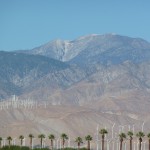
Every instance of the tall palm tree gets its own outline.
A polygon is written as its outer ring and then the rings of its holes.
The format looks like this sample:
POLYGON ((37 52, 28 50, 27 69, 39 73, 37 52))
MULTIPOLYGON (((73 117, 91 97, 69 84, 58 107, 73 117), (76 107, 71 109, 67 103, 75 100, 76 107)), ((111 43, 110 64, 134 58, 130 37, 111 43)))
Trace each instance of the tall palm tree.
POLYGON ((142 138, 146 135, 141 131, 139 131, 136 135, 139 139, 139 150, 141 150, 141 148, 142 138))
POLYGON ((102 135, 102 150, 104 150, 104 142, 105 134, 108 134, 108 131, 105 129, 101 129, 99 133, 102 135))
POLYGON ((32 149, 32 146, 34 135, 30 133, 28 136, 30 139, 30 149, 32 149))
POLYGON ((67 141, 68 137, 65 133, 62 133, 61 136, 63 149, 64 149, 65 141, 66 139, 67 141))
POLYGON ((126 139, 126 134, 125 133, 121 133, 119 134, 120 144, 120 150, 122 150, 122 144, 125 137, 126 139))
POLYGON ((9 147, 10 147, 12 139, 12 137, 10 136, 7 137, 9 147))
POLYGON ((40 138, 40 143, 42 149, 43 140, 45 137, 45 135, 44 134, 40 134, 39 136, 38 134, 38 138, 40 138))
POLYGON ((51 141, 51 149, 53 150, 53 141, 55 138, 56 137, 52 134, 51 133, 48 137, 51 141))
POLYGON ((80 144, 84 142, 83 141, 81 137, 77 137, 75 141, 76 143, 77 141, 78 146, 78 150, 80 149, 80 144))
POLYGON ((2 146, 2 140, 3 140, 1 136, 0 138, 0 149, 2 146))
POLYGON ((147 134, 147 135, 149 142, 149 150, 150 150, 150 133, 147 134))
POLYGON ((133 132, 132 131, 128 131, 128 133, 127 133, 130 138, 130 150, 132 150, 132 144, 133 136, 133 132))
POLYGON ((92 139, 91 135, 87 135, 85 138, 85 139, 87 142, 87 150, 90 150, 90 141, 92 141, 92 139))
POLYGON ((19 137, 21 143, 20 143, 22 147, 24 137, 25 136, 21 135, 19 137))

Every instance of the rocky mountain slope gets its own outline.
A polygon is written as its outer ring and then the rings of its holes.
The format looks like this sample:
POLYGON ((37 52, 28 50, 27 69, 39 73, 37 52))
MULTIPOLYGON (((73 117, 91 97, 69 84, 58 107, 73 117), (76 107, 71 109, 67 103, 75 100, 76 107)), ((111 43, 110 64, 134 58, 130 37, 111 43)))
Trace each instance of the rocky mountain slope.
POLYGON ((112 94, 116 88, 120 91, 133 89, 137 88, 149 89, 149 72, 145 68, 149 68, 150 52, 150 43, 142 39, 138 38, 131 38, 129 37, 111 34, 101 35, 94 35, 96 34, 82 37, 72 41, 66 41, 58 40, 50 42, 42 46, 33 49, 28 51, 22 51, 25 53, 37 55, 38 54, 59 60, 63 62, 67 62, 72 68, 70 73, 70 68, 64 71, 59 74, 55 73, 55 80, 52 76, 52 74, 48 74, 41 79, 36 82, 32 85, 34 88, 30 88, 30 92, 22 95, 24 96, 26 95, 38 99, 40 92, 34 87, 41 87, 38 85, 42 85, 42 95, 47 95, 47 99, 51 101, 55 101, 59 103, 67 103, 80 105, 80 101, 85 102, 94 98, 93 95, 97 95, 95 99, 99 99, 103 95, 108 93, 113 87, 112 94), (50 84, 51 80, 59 82, 59 86, 67 88, 60 88, 51 94, 48 94, 49 91, 46 89, 50 89, 50 84), (70 88, 74 96, 72 99, 70 92, 70 88), (82 87, 86 84, 88 90, 82 87), (95 81, 96 83, 101 82, 97 85, 95 85, 95 81), (110 90, 107 90, 107 87, 110 87, 110 90), (87 82, 88 79, 91 82, 87 82), (127 79, 128 83, 125 82, 127 79), (89 87, 92 85, 92 88, 89 87), (63 73, 63 77, 61 76, 63 73), (60 80, 58 81, 58 77, 60 80), (124 87, 123 85, 127 85, 124 87), (95 87, 93 91, 94 85, 95 87), (78 91, 77 93, 74 91, 78 91))
POLYGON ((9 52, 1 52, 0 56, 1 68, 0 66, 1 72, 0 76, 1 78, 1 98, 5 98, 11 96, 9 95, 15 94, 24 97, 30 97, 34 99, 40 100, 41 98, 53 101, 59 101, 58 95, 63 95, 59 103, 64 103, 62 99, 65 97, 65 103, 77 104, 79 105, 80 101, 85 101, 85 99, 91 99, 94 93, 97 93, 96 99, 102 95, 109 92, 108 87, 112 88, 113 82, 117 81, 114 87, 117 86, 117 89, 122 90, 122 86, 128 83, 125 83, 126 79, 129 80, 128 85, 124 89, 128 90, 132 87, 133 89, 137 87, 132 85, 138 85, 138 88, 147 89, 149 88, 149 72, 145 68, 149 68, 150 52, 150 43, 142 39, 138 38, 131 38, 129 37, 111 34, 101 35, 94 35, 96 34, 82 37, 72 41, 65 41, 59 40, 53 41, 39 47, 26 51, 19 51, 11 53, 9 52), (75 95, 75 88, 78 88, 78 94, 74 96, 74 101, 72 97, 67 94, 71 89, 75 95), (87 85, 88 89, 86 92, 86 88, 79 90, 83 85, 87 85), (95 86, 94 90, 90 89, 90 85, 95 86), (96 83, 101 82, 97 85, 95 85, 95 81, 96 83), (89 93, 93 93, 90 97, 89 93), (134 81, 135 83, 131 83, 134 81))
POLYGON ((36 55, 38 56, 18 53, 12 52, 0 52, 0 87, 1 85, 0 92, 0 98, 2 99, 7 98, 12 95, 17 94, 15 95, 20 95, 30 91, 37 90, 38 88, 42 89, 43 87, 44 86, 49 87, 49 91, 51 92, 56 89, 61 87, 62 88, 66 88, 64 87, 74 83, 74 81, 78 80, 84 77, 84 73, 83 72, 76 68, 76 70, 78 70, 78 75, 73 74, 74 70, 73 67, 67 64, 54 59, 42 56, 36 55), (66 74, 71 77, 67 79, 66 80, 65 74, 66 74), (43 80, 47 78, 50 78, 46 80, 43 80))
POLYGON ((132 38, 124 36, 116 35, 112 34, 98 35, 93 34, 95 35, 92 35, 84 36, 72 41, 68 41, 58 40, 52 41, 46 44, 28 51, 23 51, 21 52, 38 55, 37 54, 60 60, 61 61, 68 61, 75 62, 81 64, 81 63, 84 59, 85 63, 89 62, 90 63, 100 61, 104 64, 107 64, 106 60, 118 62, 118 63, 122 62, 126 60, 129 60, 140 61, 136 59, 143 59, 144 60, 147 55, 150 48, 150 43, 142 39, 138 38, 132 38), (139 55, 143 54, 143 56, 139 55))
POLYGON ((142 39, 110 34, 104 35, 92 35, 81 37, 72 41, 65 41, 59 40, 53 41, 39 47, 27 51, 5 52, 0 52, 0 97, 7 100, 11 95, 16 94, 20 100, 29 98, 35 101, 47 101, 49 105, 45 108, 38 108, 39 111, 32 109, 30 111, 31 116, 36 116, 37 120, 31 121, 30 115, 26 115, 26 109, 14 109, 12 115, 10 110, 1 110, 3 123, 1 129, 7 125, 9 120, 13 120, 11 125, 13 128, 8 132, 13 134, 17 133, 14 123, 18 124, 18 127, 25 133, 27 133, 27 129, 23 129, 20 123, 24 123, 36 133, 41 132, 47 133, 50 127, 53 132, 58 134, 65 131, 74 136, 78 134, 93 133, 98 123, 102 126, 109 126, 115 122, 118 124, 138 124, 137 130, 140 129, 142 123, 145 122, 145 127, 149 130, 150 120, 149 115, 150 97, 150 43, 142 39), (79 127, 85 128, 82 133, 78 131, 79 127))

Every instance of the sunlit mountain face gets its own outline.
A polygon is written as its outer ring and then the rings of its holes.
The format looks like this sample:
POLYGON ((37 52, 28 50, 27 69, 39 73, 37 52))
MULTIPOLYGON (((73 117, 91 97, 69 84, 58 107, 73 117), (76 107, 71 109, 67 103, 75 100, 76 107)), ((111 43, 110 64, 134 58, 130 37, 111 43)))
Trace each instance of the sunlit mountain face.
MULTIPOLYGON (((45 99, 49 100, 49 99, 55 91, 61 90, 64 95, 69 89, 73 89, 80 84, 89 80, 91 80, 89 85, 87 82, 88 87, 96 81, 101 81, 101 85, 96 88, 99 91, 100 88, 104 90, 97 93, 99 98, 103 94, 106 87, 106 83, 109 84, 109 83, 119 79, 126 75, 128 79, 133 78, 144 88, 149 88, 148 75, 148 69, 147 71, 148 66, 142 67, 144 65, 148 65, 150 58, 150 43, 142 39, 138 38, 134 38, 113 34, 109 34, 101 35, 93 34, 91 35, 83 36, 71 41, 59 40, 51 41, 39 47, 29 50, 10 52, 0 52, 0 61, 1 69, 0 73, 1 91, 0 97, 4 99, 7 98, 13 94, 20 96, 27 96, 27 98, 29 94, 32 98, 38 99, 42 98, 38 95, 42 95, 45 99), (142 71, 143 76, 139 75, 142 71)), ((72 97, 67 96, 67 102, 74 103, 74 101, 72 101, 72 97)), ((120 82, 115 86, 121 86, 125 84, 124 81, 120 82)), ((95 91, 96 90, 91 90, 90 94, 95 91)), ((85 99, 84 95, 81 99, 85 99)), ((89 95, 87 99, 90 99, 89 95)))
MULTIPOLYGON (((26 99, 31 99, 38 102, 46 101, 48 105, 47 108, 39 108, 39 111, 30 109, 32 116, 39 115, 46 123, 46 118, 50 118, 49 119, 47 124, 39 124, 40 120, 39 118, 31 123, 32 128, 36 129, 36 134, 44 128, 46 133, 48 126, 53 130, 56 130, 52 123, 54 122, 61 125, 61 127, 57 126, 58 132, 66 131, 69 129, 72 135, 76 135, 78 126, 76 126, 77 122, 81 122, 80 126, 84 127, 83 134, 87 131, 92 133, 97 124, 113 124, 113 122, 127 124, 140 124, 144 121, 146 122, 145 127, 149 130, 150 120, 148 116, 150 112, 149 108, 150 104, 150 43, 140 38, 134 38, 112 34, 99 35, 93 33, 92 35, 84 36, 71 41, 59 40, 52 41, 31 50, 27 50, 10 52, 0 52, 0 96, 1 100, 6 100, 11 99, 12 95, 16 95, 19 100, 26 99), (41 115, 46 112, 45 118, 41 115)), ((19 112, 24 120, 30 121, 29 115, 24 115, 26 114, 22 108, 19 112)), ((13 120, 15 122, 20 122, 17 119, 17 111, 15 108, 14 112, 16 116, 10 116, 9 120, 13 120)), ((12 113, 9 109, 7 113, 12 113)), ((4 116, 2 119, 5 120, 4 116)))

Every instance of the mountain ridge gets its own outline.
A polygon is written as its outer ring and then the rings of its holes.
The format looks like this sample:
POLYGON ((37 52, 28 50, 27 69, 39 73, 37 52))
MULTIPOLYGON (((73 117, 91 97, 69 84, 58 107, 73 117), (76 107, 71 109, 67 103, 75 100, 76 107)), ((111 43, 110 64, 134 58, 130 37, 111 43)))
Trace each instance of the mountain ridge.
MULTIPOLYGON (((49 42, 45 45, 27 51, 5 52, 1 52, 1 65, 6 66, 10 71, 11 79, 7 78, 7 70, 2 68, 1 73, 1 84, 4 88, 4 81, 10 85, 5 87, 12 87, 12 91, 23 89, 19 93, 23 95, 33 95, 38 99, 36 93, 39 97, 39 90, 46 91, 49 91, 49 94, 46 92, 45 95, 49 95, 51 97, 50 94, 55 93, 54 91, 66 89, 81 82, 86 79, 100 70, 104 73, 107 69, 116 66, 123 64, 125 62, 129 62, 132 64, 140 64, 144 62, 148 62, 150 59, 150 43, 142 39, 138 38, 132 38, 124 36, 113 34, 107 34, 103 35, 91 34, 93 35, 82 36, 72 41, 58 40, 54 40, 49 42), (9 54, 7 55, 13 54, 11 58, 7 57, 2 60, 2 53, 9 54), (12 65, 18 63, 14 69, 10 68, 12 65), (33 65, 35 58, 36 60, 36 66, 33 65), (24 67, 29 66, 28 70, 24 67), (20 68, 19 72, 17 73, 18 68, 20 68), (61 68, 58 71, 57 68, 61 68), (48 70, 49 66, 51 69, 48 70), (15 58, 17 58, 15 63, 15 58), (11 62, 8 64, 9 60, 11 62), (26 94, 29 92, 31 94, 26 94), (36 68, 36 71, 33 69, 36 68), (50 71, 53 68, 52 72, 50 71), (33 83, 31 84, 32 79, 33 83), (18 57, 23 56, 20 58, 18 57)), ((106 79, 105 74, 102 78, 106 79)), ((13 93, 17 95, 18 91, 13 93)), ((135 70, 135 66, 131 69, 135 70)), ((1 96, 1 98, 5 98, 5 96, 1 96)), ((43 91, 41 95, 45 96, 44 95, 43 91)), ((118 69, 116 73, 120 71, 118 69)))
MULTIPOLYGON (((126 36, 122 36, 115 34, 103 34, 105 35, 91 34, 93 35, 82 36, 74 40, 68 41, 70 40, 54 40, 47 43, 38 47, 34 48, 31 50, 24 51, 25 53, 38 54, 46 56, 63 61, 69 61, 79 54, 81 52, 89 48, 92 49, 96 49, 96 47, 101 47, 101 50, 106 49, 106 46, 109 47, 109 44, 111 48, 116 39, 117 41, 118 42, 119 40, 122 42, 126 42, 125 44, 129 44, 128 42, 133 42, 132 46, 136 45, 136 49, 138 45, 139 47, 140 48, 144 46, 144 48, 150 48, 150 44, 146 41, 140 38, 131 38, 126 36), (109 43, 112 42, 108 40, 112 40, 113 43, 109 43), (138 44, 137 46, 136 44, 137 42, 138 44), (141 43, 141 47, 140 45, 141 43)), ((117 43, 119 44, 121 44, 121 43, 117 43)))
MULTIPOLYGON (((13 94, 17 95, 19 101, 25 100, 32 100, 39 103, 46 102, 47 106, 41 107, 41 104, 36 110, 36 105, 31 108, 25 105, 20 108, 7 109, 7 106, 0 102, 0 106, 2 124, 0 127, 0 133, 6 138, 10 133, 15 136, 21 133, 26 135, 28 133, 34 131, 35 134, 43 133, 47 134, 50 130, 57 135, 64 132, 74 137, 80 135, 82 136, 88 133, 94 136, 97 125, 100 125, 103 129, 106 125, 110 133, 114 121, 118 126, 123 125, 139 125, 136 128, 137 131, 141 130, 141 126, 145 121, 145 130, 149 131, 150 127, 150 119, 149 115, 150 97, 150 43, 142 39, 110 34, 105 35, 96 35, 80 37, 72 41, 66 41, 66 43, 60 40, 51 42, 47 45, 44 45, 39 48, 32 49, 31 51, 18 51, 11 53, 0 52, 0 97, 5 99, 6 104, 13 94), (83 129, 80 134, 79 128, 83 129), (4 132, 6 128, 8 132, 4 132)), ((125 131, 129 131, 127 127, 124 127, 125 131)), ((116 126, 115 133, 119 132, 116 126)))

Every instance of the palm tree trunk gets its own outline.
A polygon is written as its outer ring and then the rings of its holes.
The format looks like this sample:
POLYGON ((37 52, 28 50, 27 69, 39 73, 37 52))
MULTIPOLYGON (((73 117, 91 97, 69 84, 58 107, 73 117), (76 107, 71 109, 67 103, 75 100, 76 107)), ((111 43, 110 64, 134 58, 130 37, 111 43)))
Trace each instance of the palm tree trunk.
POLYGON ((63 146, 63 150, 64 148, 65 140, 63 138, 63 144, 62 142, 63 146))
POLYGON ((87 150, 90 150, 90 141, 88 141, 88 143, 87 150))
POLYGON ((139 150, 141 150, 141 146, 142 138, 139 138, 139 150))
POLYGON ((30 138, 30 149, 32 149, 32 138, 30 138))
POLYGON ((53 150, 53 140, 51 140, 51 149, 53 150))
POLYGON ((149 150, 150 150, 150 138, 149 140, 149 150))
POLYGON ((10 139, 9 141, 9 148, 10 146, 10 139))
POLYGON ((132 150, 132 139, 130 139, 130 150, 132 150))
POLYGON ((141 150, 141 141, 139 144, 139 150, 141 150))
POLYGON ((21 138, 21 148, 23 143, 22 139, 21 138))
POLYGON ((42 139, 41 137, 41 149, 42 147, 42 143, 43 145, 42 139))
POLYGON ((122 150, 122 139, 120 142, 120 150, 122 150))
POLYGON ((78 150, 80 149, 80 143, 78 143, 78 150))
POLYGON ((104 135, 102 135, 102 150, 104 150, 104 135))

